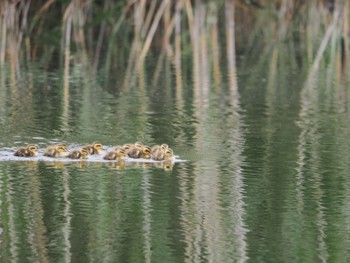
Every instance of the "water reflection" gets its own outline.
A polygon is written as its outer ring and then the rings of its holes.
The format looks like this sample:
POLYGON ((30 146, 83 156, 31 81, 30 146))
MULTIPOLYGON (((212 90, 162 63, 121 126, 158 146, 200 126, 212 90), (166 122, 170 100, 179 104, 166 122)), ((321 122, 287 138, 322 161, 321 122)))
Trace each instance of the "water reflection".
MULTIPOLYGON (((193 39, 194 43, 193 61, 194 83, 194 98, 195 116, 198 121, 195 125, 196 129, 196 143, 195 148, 201 161, 191 164, 190 171, 194 171, 195 177, 183 170, 179 177, 179 185, 181 205, 181 227, 185 244, 185 262, 201 262, 205 260, 212 262, 225 262, 233 259, 238 262, 243 262, 247 261, 246 227, 244 221, 245 214, 243 206, 243 197, 242 150, 243 139, 238 96, 234 53, 230 52, 230 59, 228 63, 229 72, 228 77, 229 92, 224 99, 220 95, 225 93, 225 84, 220 82, 220 76, 216 74, 216 93, 209 92, 210 82, 209 77, 209 56, 207 42, 204 37, 193 39), (216 125, 212 125, 215 121, 216 125)), ((208 10, 203 6, 194 12, 193 36, 205 31, 203 18, 208 10)), ((228 30, 232 30, 233 17, 227 17, 228 30)), ((215 47, 215 23, 214 21, 212 42, 215 47)), ((232 33, 228 42, 234 41, 232 33)))
POLYGON ((144 213, 143 217, 144 245, 144 250, 145 262, 149 263, 152 262, 152 230, 151 211, 152 213, 151 206, 151 198, 150 185, 151 187, 150 180, 150 174, 146 173, 145 172, 142 185, 143 191, 143 207, 144 213))
POLYGON ((64 241, 64 248, 63 246, 64 254, 64 261, 67 262, 71 262, 71 236, 70 238, 71 230, 71 202, 69 201, 70 189, 69 181, 70 177, 68 172, 66 168, 63 171, 63 190, 64 188, 63 195, 64 207, 63 214, 64 222, 62 228, 63 235, 64 241))

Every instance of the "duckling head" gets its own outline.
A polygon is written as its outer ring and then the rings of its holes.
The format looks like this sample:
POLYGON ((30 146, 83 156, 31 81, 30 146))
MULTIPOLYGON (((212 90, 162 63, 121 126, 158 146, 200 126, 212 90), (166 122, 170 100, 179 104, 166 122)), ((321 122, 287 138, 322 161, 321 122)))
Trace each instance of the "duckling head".
POLYGON ((146 159, 150 159, 151 157, 151 148, 148 146, 144 146, 142 152, 141 157, 146 159))
POLYGON ((56 148, 57 151, 61 153, 63 152, 67 152, 67 146, 65 145, 58 145, 56 148))
POLYGON ((102 144, 98 142, 94 142, 93 144, 86 145, 81 148, 88 150, 87 151, 88 153, 92 155, 95 154, 100 154, 102 151, 102 144))
POLYGON ((170 148, 169 148, 165 151, 164 158, 166 160, 170 160, 174 158, 174 154, 172 149, 170 148))
POLYGON ((100 154, 102 152, 103 148, 102 144, 98 142, 94 142, 93 145, 94 151, 98 154, 100 154))
POLYGON ((69 153, 69 152, 66 145, 59 145, 55 148, 55 152, 57 153, 53 153, 54 156, 61 157, 67 157, 69 153))
POLYGON ((126 153, 124 149, 117 149, 116 151, 120 159, 125 159, 126 157, 126 153))
POLYGON ((134 145, 134 147, 141 149, 145 146, 140 142, 135 142, 134 145))
POLYGON ((127 152, 133 145, 131 144, 125 144, 121 147, 127 152))
POLYGON ((67 144, 59 144, 55 145, 55 147, 58 151, 58 149, 63 149, 63 151, 68 151, 68 147, 67 144))
POLYGON ((164 152, 165 151, 169 148, 167 144, 161 144, 161 148, 164 152))
POLYGON ((28 144, 26 148, 30 154, 30 155, 35 156, 38 154, 38 149, 37 145, 32 144, 28 144))
POLYGON ((83 159, 87 159, 89 154, 88 150, 83 148, 83 149, 80 150, 82 160, 83 159))

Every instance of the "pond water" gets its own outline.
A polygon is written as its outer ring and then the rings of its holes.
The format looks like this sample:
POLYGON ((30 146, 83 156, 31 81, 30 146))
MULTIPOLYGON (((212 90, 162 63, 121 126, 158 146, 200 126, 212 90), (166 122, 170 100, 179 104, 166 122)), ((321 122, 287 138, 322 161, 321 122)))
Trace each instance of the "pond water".
POLYGON ((166 58, 157 69, 158 58, 147 60, 146 66, 125 81, 126 68, 111 75, 103 73, 91 74, 79 65, 72 66, 69 77, 60 71, 42 69, 33 65, 26 69, 21 69, 20 81, 14 81, 9 70, 2 70, 0 93, 0 152, 12 152, 16 147, 31 143, 38 144, 41 150, 51 143, 63 142, 72 147, 97 141, 109 146, 139 141, 149 145, 167 143, 182 162, 175 162, 170 169, 159 164, 135 163, 120 164, 113 162, 68 162, 30 159, 22 161, 9 159, 0 161, 0 262, 327 262, 350 262, 350 151, 347 82, 331 77, 327 68, 320 68, 317 74, 309 76, 306 67, 284 64, 273 70, 273 59, 260 63, 239 56, 237 66, 237 76, 228 73, 225 65, 218 71, 208 69, 207 74, 198 75, 190 66, 179 73, 166 58))

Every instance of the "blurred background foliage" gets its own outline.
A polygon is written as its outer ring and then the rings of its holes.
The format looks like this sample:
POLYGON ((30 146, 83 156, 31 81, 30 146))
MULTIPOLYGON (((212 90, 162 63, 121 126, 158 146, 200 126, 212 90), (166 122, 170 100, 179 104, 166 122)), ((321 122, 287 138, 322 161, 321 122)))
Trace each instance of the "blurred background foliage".
POLYGON ((284 47, 288 46, 289 53, 288 60, 282 63, 292 63, 297 67, 303 65, 318 67, 321 61, 340 62, 343 67, 349 54, 349 3, 345 0, 313 0, 309 1, 295 0, 278 0, 274 1, 262 0, 223 0, 219 1, 189 0, 164 0, 160 1, 132 0, 39 0, 35 1, 25 0, 5 0, 0 2, 0 66, 8 65, 10 69, 15 70, 33 61, 48 69, 53 68, 67 68, 71 64, 84 66, 92 73, 99 69, 103 69, 109 74, 126 67, 126 79, 138 65, 143 64, 145 56, 152 52, 171 60, 175 65, 182 66, 180 62, 188 57, 203 59, 204 52, 211 68, 220 67, 223 59, 228 58, 235 65, 236 59, 235 55, 243 55, 256 56, 257 62, 263 64, 272 56, 277 66, 284 47))

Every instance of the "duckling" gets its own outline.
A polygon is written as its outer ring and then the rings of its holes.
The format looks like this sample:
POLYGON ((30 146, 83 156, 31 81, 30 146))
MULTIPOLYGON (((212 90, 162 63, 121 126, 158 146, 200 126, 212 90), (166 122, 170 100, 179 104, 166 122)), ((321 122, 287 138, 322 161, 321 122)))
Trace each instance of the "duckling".
POLYGON ((120 148, 121 149, 116 149, 109 152, 103 157, 103 159, 108 160, 121 160, 125 159, 126 155, 125 151, 124 150, 120 148))
POLYGON ((127 152, 128 157, 133 158, 139 158, 150 159, 151 157, 151 148, 148 146, 146 146, 139 142, 136 142, 127 152))
POLYGON ((60 143, 61 144, 56 144, 55 146, 64 148, 66 151, 68 148, 67 144, 63 143, 62 144, 60 143))
POLYGON ((89 154, 87 150, 88 149, 83 148, 80 150, 74 150, 69 153, 67 157, 73 159, 87 159, 89 154))
POLYGON ((164 150, 168 149, 168 145, 166 144, 162 144, 160 145, 156 145, 151 148, 151 153, 155 153, 157 151, 162 150, 166 151, 164 150))
POLYGON ((143 143, 137 142, 135 144, 130 147, 127 151, 127 153, 128 157, 133 158, 140 158, 142 154, 144 147, 143 143))
POLYGON ((30 157, 37 156, 38 147, 36 145, 30 144, 25 147, 21 147, 16 150, 14 154, 14 156, 26 157, 30 157))
POLYGON ((170 147, 166 144, 161 144, 161 148, 165 151, 170 147))
POLYGON ((126 151, 126 154, 129 150, 133 145, 134 144, 125 144, 121 147, 126 151))
POLYGON ((141 156, 139 157, 146 159, 150 159, 151 157, 151 148, 148 146, 144 146, 142 152, 141 151, 141 156))
POLYGON ((45 150, 43 154, 45 156, 57 158, 62 157, 67 157, 69 153, 66 144, 57 144, 59 145, 54 145, 48 146, 45 150))
MULTIPOLYGON (((162 144, 160 145, 156 145, 151 148, 151 156, 156 156, 155 157, 156 159, 160 159, 164 158, 162 157, 166 150, 169 148, 167 144, 162 144)), ((153 157, 151 158, 155 159, 153 157)))
POLYGON ((97 142, 95 142, 92 144, 83 146, 82 148, 87 150, 88 154, 92 155, 95 154, 99 154, 101 153, 103 149, 101 148, 103 147, 101 143, 97 142))
POLYGON ((170 148, 169 148, 165 150, 165 154, 164 159, 165 160, 169 161, 174 160, 174 154, 172 149, 170 148))
POLYGON ((167 144, 163 143, 162 145, 157 145, 153 146, 151 150, 151 154, 156 154, 156 152, 161 151, 166 151, 169 147, 167 144))
POLYGON ((160 149, 152 153, 152 159, 158 161, 169 160, 173 160, 174 156, 173 151, 171 148, 165 149, 167 150, 160 149))

